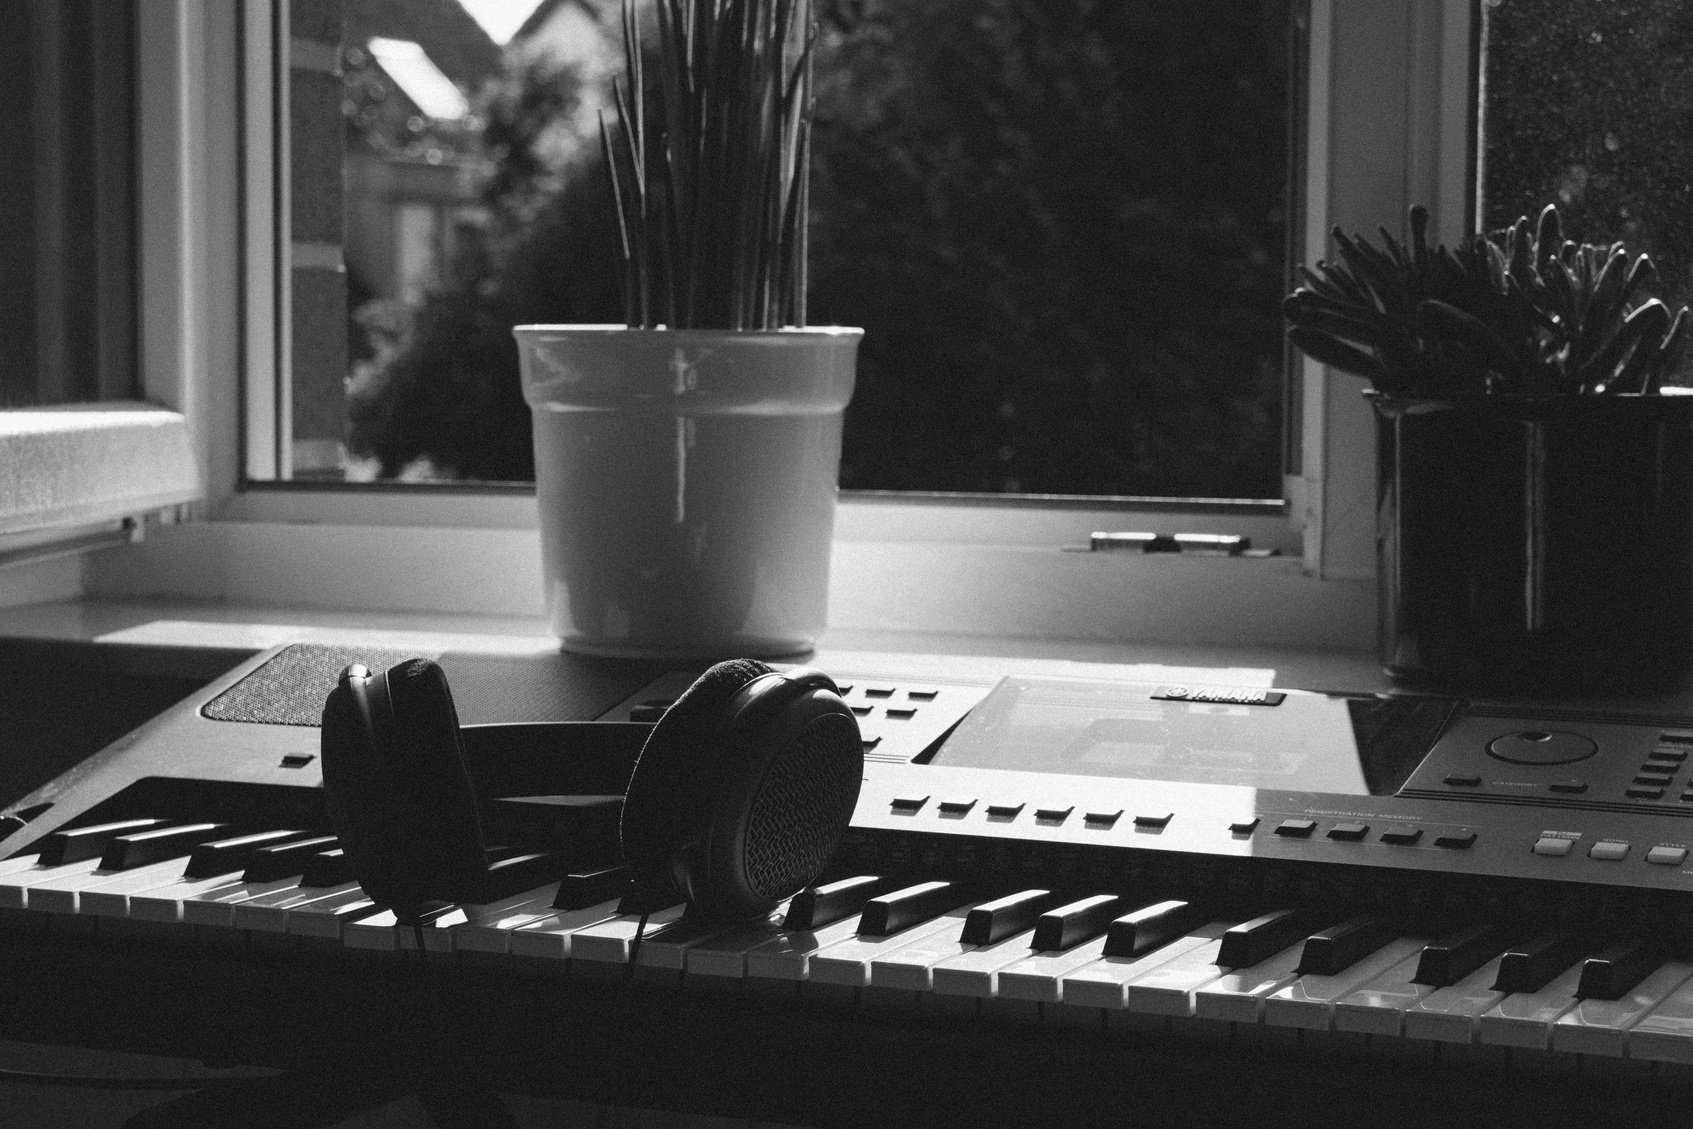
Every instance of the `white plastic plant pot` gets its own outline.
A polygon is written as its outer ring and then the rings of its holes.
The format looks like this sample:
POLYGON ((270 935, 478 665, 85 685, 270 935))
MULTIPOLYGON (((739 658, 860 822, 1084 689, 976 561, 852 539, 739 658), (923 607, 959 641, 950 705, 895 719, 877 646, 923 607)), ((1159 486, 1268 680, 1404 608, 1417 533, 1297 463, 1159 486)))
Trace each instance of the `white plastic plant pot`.
POLYGON ((551 626, 566 650, 609 656, 704 660, 735 656, 779 657, 809 652, 825 625, 843 413, 853 391, 861 330, 835 327, 762 331, 634 329, 605 325, 516 326, 525 399, 532 410, 543 571, 551 626))

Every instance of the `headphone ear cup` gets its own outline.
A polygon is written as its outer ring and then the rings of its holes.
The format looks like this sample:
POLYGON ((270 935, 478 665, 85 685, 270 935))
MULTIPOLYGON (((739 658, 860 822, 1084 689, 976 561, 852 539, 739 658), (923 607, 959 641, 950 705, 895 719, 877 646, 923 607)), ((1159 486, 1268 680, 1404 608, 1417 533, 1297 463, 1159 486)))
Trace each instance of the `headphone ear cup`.
MULTIPOLYGON (((675 887, 672 858, 679 846, 694 837, 717 758, 711 751, 727 703, 734 694, 757 678, 773 672, 770 666, 751 658, 722 661, 708 669, 668 708, 647 739, 632 771, 619 826, 622 855, 635 872, 638 886, 675 887)), ((683 897, 685 889, 664 890, 683 897)))
POLYGON ((366 892, 376 903, 404 911, 430 900, 463 900, 473 894, 486 868, 486 853, 473 789, 465 761, 456 711, 444 672, 434 662, 414 658, 357 685, 350 668, 326 707, 323 751, 325 780, 342 843, 366 892), (356 740, 347 740, 346 727, 354 719, 361 730, 356 740), (337 694, 354 699, 336 703, 337 694))

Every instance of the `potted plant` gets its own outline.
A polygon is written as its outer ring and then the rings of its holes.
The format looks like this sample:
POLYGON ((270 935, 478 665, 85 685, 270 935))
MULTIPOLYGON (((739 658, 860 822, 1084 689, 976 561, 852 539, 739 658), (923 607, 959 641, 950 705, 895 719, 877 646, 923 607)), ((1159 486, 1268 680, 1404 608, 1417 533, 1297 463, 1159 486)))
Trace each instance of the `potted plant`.
POLYGON ((566 649, 611 655, 706 659, 737 655, 775 656, 807 652, 824 624, 843 408, 852 394, 859 329, 805 327, 808 187, 815 29, 808 0, 657 0, 652 10, 656 42, 648 53, 633 0, 622 5, 626 81, 615 83, 615 122, 602 118, 601 142, 618 219, 624 284, 625 326, 516 326, 525 398, 532 409, 544 568, 552 624, 566 649))
POLYGON ((1693 666, 1693 397, 1667 384, 1685 355, 1690 319, 1649 295, 1654 265, 1620 246, 1566 241, 1554 205, 1453 249, 1428 243, 1426 210, 1413 207, 1403 243, 1383 230, 1379 245, 1335 231, 1339 262, 1318 262, 1284 303, 1291 341, 1317 361, 1367 378, 1377 423, 1379 646, 1385 670, 1399 680, 1494 696, 1668 691, 1683 684, 1693 666))

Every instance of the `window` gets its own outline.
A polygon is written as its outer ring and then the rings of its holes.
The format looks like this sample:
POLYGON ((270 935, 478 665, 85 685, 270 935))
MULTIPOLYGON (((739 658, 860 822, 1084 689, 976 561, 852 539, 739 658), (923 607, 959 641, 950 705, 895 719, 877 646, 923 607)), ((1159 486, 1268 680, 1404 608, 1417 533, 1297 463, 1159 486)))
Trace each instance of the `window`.
MULTIPOLYGON (((245 32, 241 75, 222 72, 229 53, 204 50, 206 36, 236 33, 217 25, 225 9, 177 0, 161 21, 180 59, 205 60, 186 82, 199 110, 169 116, 197 152, 187 167, 213 171, 206 179, 177 175, 226 209, 178 232, 194 286, 183 301, 212 305, 212 314, 162 316, 164 327, 193 327, 198 358, 213 357, 218 376, 189 383, 190 418, 203 428, 213 521, 175 527, 131 550, 89 558, 86 583, 99 594, 178 593, 231 601, 534 616, 541 598, 523 570, 533 571, 533 500, 521 490, 409 494, 378 486, 326 490, 308 481, 237 490, 243 466, 253 478, 275 478, 283 457, 236 425, 233 401, 239 392, 260 417, 287 418, 290 408, 272 378, 279 353, 315 341, 271 341, 275 309, 304 299, 290 278, 303 270, 339 270, 339 247, 293 239, 287 273, 271 269, 293 179, 274 177, 275 45, 290 40, 295 63, 334 65, 306 33, 320 2, 296 0, 280 12, 261 0, 239 6, 245 32), (237 105, 243 110, 246 192, 224 196, 218 177, 234 163, 206 160, 203 153, 235 153, 217 114, 237 105), (233 214, 243 215, 247 239, 238 253, 218 244, 233 214), (241 303, 246 321, 225 314, 217 302, 241 303), (231 324, 245 324, 241 340, 222 336, 231 324)), ((1293 426, 1303 452, 1287 494, 1297 530, 1292 545, 1278 506, 1267 516, 1140 504, 849 498, 839 520, 831 622, 841 626, 1194 643, 1260 641, 1366 647, 1373 629, 1373 506, 1370 420, 1354 380, 1304 366, 1293 426), (1189 560, 1059 551, 1097 528, 1250 532, 1258 543, 1279 543, 1294 550, 1279 560, 1189 560), (961 592, 958 574, 982 579, 961 592)), ((1472 13, 1469 0, 1309 0, 1310 63, 1301 100, 1308 104, 1301 258, 1319 257, 1329 224, 1368 229, 1401 215, 1411 199, 1433 201, 1442 235, 1461 234, 1471 213, 1472 13)))
POLYGON ((138 316, 159 312, 184 295, 169 275, 156 234, 176 221, 161 208, 149 225, 137 220, 144 204, 159 198, 158 160, 175 145, 164 141, 140 107, 170 108, 177 90, 136 82, 138 58, 157 51, 157 42, 141 32, 134 5, 83 0, 32 0, 0 7, 0 85, 12 110, 0 128, 11 175, 0 177, 0 238, 8 249, 0 268, 0 287, 8 312, 0 353, 0 465, 0 561, 20 561, 126 536, 134 517, 195 498, 202 474, 180 406, 183 371, 173 368, 179 342, 168 339, 166 327, 139 334, 138 316), (147 141, 157 142, 149 162, 147 141))

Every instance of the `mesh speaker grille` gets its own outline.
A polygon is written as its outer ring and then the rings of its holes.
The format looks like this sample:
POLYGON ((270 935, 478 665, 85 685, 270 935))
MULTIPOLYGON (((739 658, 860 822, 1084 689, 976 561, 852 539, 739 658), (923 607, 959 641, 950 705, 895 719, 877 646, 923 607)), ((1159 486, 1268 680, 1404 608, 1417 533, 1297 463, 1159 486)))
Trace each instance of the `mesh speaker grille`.
POLYGON ((759 896, 776 900, 802 888, 819 874, 832 855, 854 808, 862 776, 862 752, 856 725, 847 717, 827 714, 806 727, 770 765, 749 814, 744 863, 748 886, 759 896))

